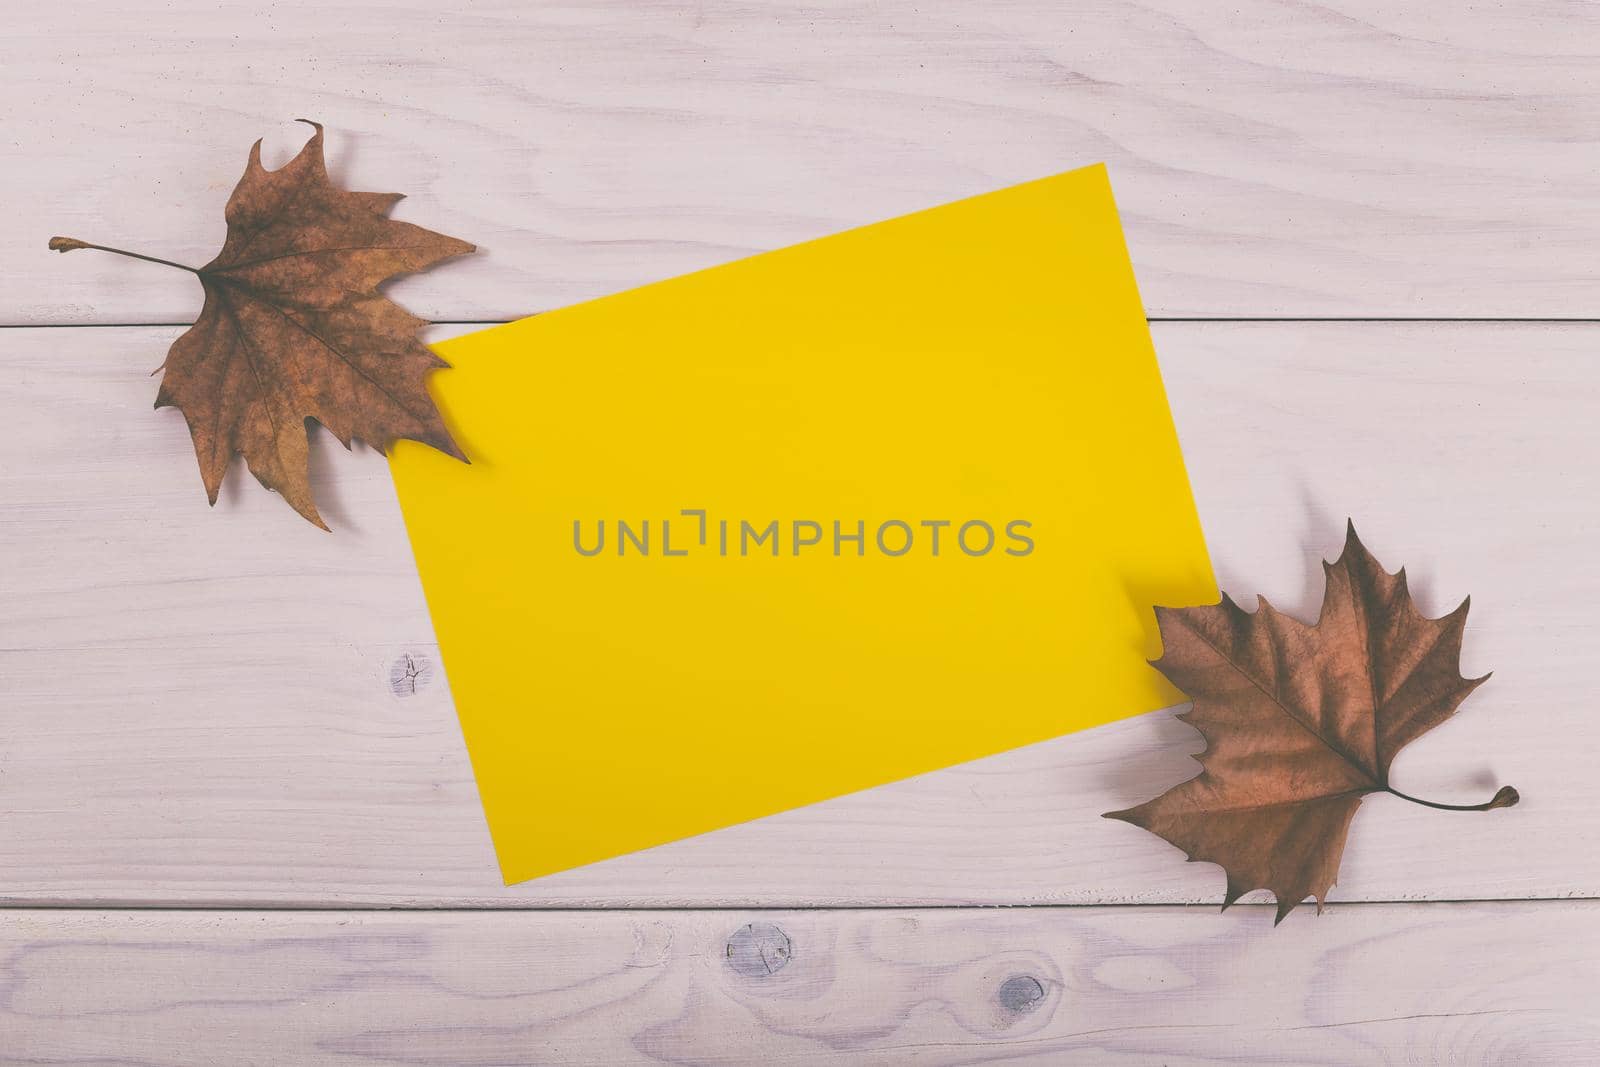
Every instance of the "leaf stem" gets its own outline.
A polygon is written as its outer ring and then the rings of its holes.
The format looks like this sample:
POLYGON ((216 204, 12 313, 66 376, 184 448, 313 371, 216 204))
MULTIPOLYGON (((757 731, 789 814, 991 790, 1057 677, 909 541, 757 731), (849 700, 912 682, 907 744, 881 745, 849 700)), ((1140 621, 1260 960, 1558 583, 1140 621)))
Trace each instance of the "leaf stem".
POLYGON ((176 268, 198 275, 200 272, 198 268, 160 258, 112 247, 86 242, 73 238, 64 238, 58 237, 51 240, 50 247, 63 252, 83 248, 99 250, 132 258, 176 268))
POLYGON ((1430 801, 1412 796, 1386 785, 1384 790, 1393 795, 1420 805, 1440 810, 1459 811, 1484 811, 1513 806, 1521 799, 1517 789, 1509 786, 1503 787, 1488 801, 1473 805, 1457 805, 1430 801))

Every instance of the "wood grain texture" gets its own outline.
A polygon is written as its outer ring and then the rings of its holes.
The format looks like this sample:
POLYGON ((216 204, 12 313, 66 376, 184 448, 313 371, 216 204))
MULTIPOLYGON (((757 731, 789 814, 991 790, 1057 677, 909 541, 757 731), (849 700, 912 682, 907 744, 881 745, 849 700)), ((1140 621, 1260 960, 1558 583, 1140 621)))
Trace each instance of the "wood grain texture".
MULTIPOLYGON (((501 888, 387 471, 374 454, 347 455, 318 433, 313 481, 336 533, 313 530, 244 476, 230 482, 215 513, 206 510, 181 417, 148 411, 154 386, 147 376, 175 329, 0 330, 0 501, 0 678, 0 785, 8 818, 0 843, 1 895, 12 902, 348 905, 1067 903, 1217 901, 1221 874, 1100 813, 1147 799, 1194 770, 1198 736, 1166 715, 1147 716, 511 889, 501 888)), ((1225 589, 1309 617, 1321 596, 1321 559, 1336 554, 1348 514, 1381 560, 1406 565, 1421 608, 1436 616, 1473 593, 1463 671, 1496 673, 1452 721, 1407 749, 1395 763, 1396 786, 1413 795, 1468 803, 1515 783, 1526 801, 1513 811, 1450 815, 1383 796, 1363 806, 1333 900, 1600 896, 1600 858, 1582 845, 1600 829, 1592 755, 1600 738, 1592 664, 1600 574, 1592 549, 1600 530, 1597 325, 1164 324, 1155 336, 1208 539, 1225 589)))
POLYGON ((697 1064, 1288 1064, 1414 1063, 1556 1065, 1591 1062, 1600 1046, 1591 993, 1600 977, 1600 903, 1530 905, 1368 905, 1293 915, 1276 934, 1260 907, 1216 915, 1176 909, 1061 909, 852 912, 474 913, 395 914, 10 912, 0 916, 4 990, 0 1020, 7 1062, 69 1064, 697 1064), (756 940, 790 952, 753 967, 742 953, 756 940))
POLYGON ((1146 303, 1153 316, 1595 316, 1600 260, 1600 8, 1575 2, 1506 0, 1452 8, 1362 0, 1232 3, 1018 0, 753 5, 722 0, 533 5, 505 0, 457 5, 447 18, 427 0, 357 0, 337 6, 176 0, 158 5, 17 4, 0 43, 0 123, 13 164, 0 172, 0 323, 189 322, 200 306, 192 277, 150 265, 48 256, 44 241, 56 232, 200 264, 221 246, 223 205, 253 139, 266 134, 268 163, 285 160, 305 135, 289 121, 304 116, 328 122, 334 176, 358 188, 405 188, 413 195, 397 216, 475 241, 485 254, 395 288, 401 300, 431 319, 512 318, 1084 164, 1109 161, 1146 303))
MULTIPOLYGON (((1308 616, 1348 514, 1435 615, 1474 594, 1463 668, 1497 673, 1456 718, 1396 761, 1396 784, 1414 794, 1464 802, 1514 782, 1527 799, 1511 812, 1453 817, 1383 797, 1359 813, 1329 914, 1296 913, 1274 934, 1267 911, 1162 907, 1221 898, 1222 874, 1099 812, 1145 800, 1193 770, 1197 735, 1162 712, 523 886, 502 889, 388 476, 379 458, 313 440, 313 483, 336 535, 309 529, 238 470, 208 514, 181 417, 149 411, 171 329, 0 329, 0 903, 581 909, 577 911, 0 911, 0 1063, 1304 1064, 1568 1064, 1599 1058, 1600 902, 1447 899, 1600 896, 1596 696, 1600 325, 1158 325, 1157 341, 1205 526, 1224 587, 1308 616), (599 910, 661 905, 1148 904, 1134 908, 740 911, 599 910)), ((300 115, 328 122, 333 176, 353 187, 410 190, 398 217, 473 239, 485 252, 392 290, 431 319, 512 318, 1094 161, 1109 161, 1148 312, 1154 316, 1595 317, 1600 270, 1600 8, 1558 0, 1439 6, 1366 0, 877 2, 592 1, 564 4, 348 0, 335 6, 170 0, 159 5, 13 5, 1 37, 0 326, 190 322, 201 305, 192 277, 150 265, 45 252, 58 232, 200 264, 222 245, 222 206, 257 135, 275 165, 301 144, 300 115)))

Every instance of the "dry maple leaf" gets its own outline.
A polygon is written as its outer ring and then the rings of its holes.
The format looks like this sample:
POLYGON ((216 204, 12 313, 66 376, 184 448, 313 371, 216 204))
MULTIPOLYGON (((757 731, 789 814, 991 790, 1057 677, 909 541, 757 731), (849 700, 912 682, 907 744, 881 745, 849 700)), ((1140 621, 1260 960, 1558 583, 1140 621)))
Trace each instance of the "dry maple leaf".
POLYGON ((1401 748, 1451 716, 1463 699, 1488 677, 1465 679, 1458 669, 1469 598, 1444 618, 1427 619, 1414 607, 1403 571, 1388 575, 1362 544, 1351 524, 1339 561, 1325 565, 1326 587, 1320 619, 1310 627, 1258 600, 1257 612, 1246 612, 1225 595, 1216 606, 1156 609, 1164 655, 1152 663, 1192 700, 1192 709, 1178 717, 1196 727, 1207 740, 1200 774, 1138 807, 1106 814, 1142 827, 1184 850, 1190 860, 1217 863, 1227 875, 1224 909, 1253 888, 1267 888, 1277 899, 1276 924, 1309 895, 1321 906, 1337 874, 1349 826, 1364 796, 1382 791, 1438 809, 1477 811, 1511 806, 1520 799, 1516 790, 1505 786, 1489 801, 1476 805, 1438 804, 1402 794, 1389 783, 1390 764, 1401 748))
POLYGON ((227 237, 219 255, 201 269, 66 237, 51 238, 50 248, 63 252, 89 247, 192 271, 206 294, 200 319, 170 347, 155 405, 180 408, 189 425, 208 499, 214 505, 232 455, 242 453, 253 475, 312 523, 327 529, 316 508, 308 478, 308 418, 325 425, 347 448, 357 438, 385 453, 398 438, 415 439, 463 460, 424 384, 428 372, 447 365, 416 339, 424 323, 377 292, 383 282, 474 250, 471 244, 386 217, 402 194, 347 191, 332 185, 324 163, 322 125, 302 119, 316 131, 296 157, 277 171, 260 165, 260 140, 252 147, 246 169, 226 206, 227 237))

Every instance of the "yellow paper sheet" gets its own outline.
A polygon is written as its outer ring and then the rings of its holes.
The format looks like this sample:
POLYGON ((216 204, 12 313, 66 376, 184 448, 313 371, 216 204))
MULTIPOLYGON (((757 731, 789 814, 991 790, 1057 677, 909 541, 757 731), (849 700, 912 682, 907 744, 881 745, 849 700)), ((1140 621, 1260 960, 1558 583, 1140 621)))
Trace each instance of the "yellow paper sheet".
POLYGON ((468 335, 438 347, 455 368, 434 375, 431 386, 473 463, 469 467, 407 441, 394 452, 393 473, 504 878, 508 884, 793 808, 1171 704, 1181 699, 1145 661, 1159 652, 1150 606, 1213 602, 1217 595, 1104 167, 1092 166, 468 335))

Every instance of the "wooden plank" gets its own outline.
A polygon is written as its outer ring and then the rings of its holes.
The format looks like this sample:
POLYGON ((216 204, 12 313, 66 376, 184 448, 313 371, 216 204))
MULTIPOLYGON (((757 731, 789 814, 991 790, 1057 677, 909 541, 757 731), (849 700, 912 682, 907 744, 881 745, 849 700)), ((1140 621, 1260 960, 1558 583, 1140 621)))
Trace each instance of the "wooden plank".
MULTIPOLYGON (((679 904, 1092 903, 1218 900, 1221 877, 1141 832, 1098 815, 1151 796, 1192 771, 1196 736, 1164 714, 1133 720, 508 890, 501 888, 387 471, 374 454, 346 455, 319 433, 317 478, 335 533, 313 529, 236 468, 216 512, 207 512, 181 416, 147 410, 155 387, 148 377, 174 329, 0 330, 0 663, 0 793, 8 817, 0 840, 1 898, 10 902, 300 904, 679 904)), ((1437 813, 1387 797, 1370 799, 1358 818, 1336 898, 1376 899, 1600 896, 1600 857, 1579 845, 1600 830, 1600 792, 1592 767, 1600 686, 1591 668, 1600 585, 1597 475, 1600 325, 1163 324, 1156 338, 1209 541, 1225 588, 1311 617, 1320 598, 1320 558, 1336 555, 1347 513, 1386 564, 1406 564, 1423 607, 1436 615, 1473 593, 1464 666, 1497 673, 1456 719, 1407 750, 1395 766, 1401 789, 1450 802, 1483 799, 1505 782, 1523 790, 1523 806, 1486 815, 1437 813)))
POLYGON ((355 186, 413 193, 400 215, 479 242, 485 254, 396 289, 419 313, 435 319, 511 318, 1084 164, 1109 160, 1148 308, 1154 316, 1592 316, 1600 258, 1600 153, 1592 123, 1600 97, 1600 8, 1557 0, 1481 2, 1440 17, 1435 4, 1345 0, 1316 5, 1274 0, 1208 6, 1165 0, 824 3, 481 3, 447 20, 426 0, 360 0, 331 7, 173 0, 154 13, 137 6, 17 5, 0 40, 0 98, 12 166, 0 173, 0 323, 186 322, 198 311, 199 288, 183 273, 106 257, 46 255, 45 240, 56 232, 201 264, 221 245, 223 203, 254 137, 267 135, 269 162, 286 158, 304 131, 286 124, 301 114, 328 122, 335 175, 355 186))
POLYGON ((0 1020, 8 1062, 183 1064, 195 1063, 706 1064, 1201 1064, 1513 1063, 1531 1066, 1591 1062, 1600 1052, 1600 1021, 1591 1008, 1600 974, 1600 903, 1344 906, 1323 915, 1295 914, 1276 932, 1260 907, 1219 914, 1180 909, 1053 909, 853 912, 379 913, 11 912, 0 918, 7 982, 0 1020))

